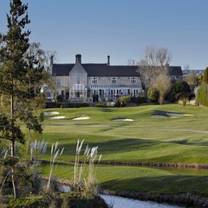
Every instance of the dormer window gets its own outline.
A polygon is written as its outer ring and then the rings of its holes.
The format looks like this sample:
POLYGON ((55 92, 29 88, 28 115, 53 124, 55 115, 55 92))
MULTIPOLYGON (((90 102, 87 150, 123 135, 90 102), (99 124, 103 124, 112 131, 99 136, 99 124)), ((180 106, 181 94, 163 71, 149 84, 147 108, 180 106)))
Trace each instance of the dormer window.
POLYGON ((112 84, 116 84, 117 80, 116 77, 112 77, 112 84))
POLYGON ((92 80, 92 84, 97 84, 97 77, 93 77, 92 80))

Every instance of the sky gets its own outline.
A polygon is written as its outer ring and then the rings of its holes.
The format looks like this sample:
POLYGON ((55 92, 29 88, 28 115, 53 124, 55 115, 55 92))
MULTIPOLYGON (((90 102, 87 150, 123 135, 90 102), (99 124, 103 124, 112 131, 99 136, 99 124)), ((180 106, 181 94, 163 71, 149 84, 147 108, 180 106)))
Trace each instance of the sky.
MULTIPOLYGON (((35 42, 40 42, 42 46, 45 50, 56 52, 56 63, 73 63, 75 54, 81 53, 83 62, 97 63, 98 62, 105 63, 107 60, 107 55, 111 55, 111 65, 128 64, 129 59, 142 60, 146 46, 161 48, 159 47, 168 48, 172 57, 171 64, 184 67, 188 65, 192 69, 204 69, 208 64, 208 0, 23 0, 29 4, 29 15, 31 22, 29 28, 31 31, 31 40, 35 42)), ((0 32, 6 32, 6 14, 9 8, 9 0, 0 0, 0 32)))

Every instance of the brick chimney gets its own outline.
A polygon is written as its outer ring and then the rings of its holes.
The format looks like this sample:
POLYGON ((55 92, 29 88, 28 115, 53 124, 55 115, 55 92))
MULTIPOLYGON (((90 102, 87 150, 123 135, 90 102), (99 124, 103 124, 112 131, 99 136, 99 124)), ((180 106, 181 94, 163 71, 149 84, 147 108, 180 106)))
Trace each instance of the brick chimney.
POLYGON ((107 58, 107 64, 109 67, 110 63, 110 55, 108 55, 107 58))
POLYGON ((76 57, 76 63, 77 63, 81 64, 82 60, 81 62, 81 54, 77 54, 76 57))

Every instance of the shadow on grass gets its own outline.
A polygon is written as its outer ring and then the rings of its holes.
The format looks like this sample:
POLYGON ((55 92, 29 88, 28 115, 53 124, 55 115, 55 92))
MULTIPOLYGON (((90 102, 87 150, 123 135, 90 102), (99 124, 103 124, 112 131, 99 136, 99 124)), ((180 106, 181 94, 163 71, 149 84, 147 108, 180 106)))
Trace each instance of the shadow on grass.
POLYGON ((193 142, 195 141, 191 141, 188 139, 180 139, 176 140, 168 141, 168 143, 178 144, 183 145, 198 146, 208 146, 208 141, 200 141, 200 140, 193 142))
POLYGON ((111 108, 100 108, 99 110, 102 112, 112 112, 115 111, 111 108))
POLYGON ((103 189, 106 189, 118 191, 129 191, 142 192, 163 193, 177 194, 182 193, 190 193, 207 194, 208 192, 208 176, 202 176, 180 175, 170 176, 172 175, 168 176, 148 177, 142 177, 130 179, 118 180, 113 180, 105 182, 101 184, 100 184, 103 189))
MULTIPOLYGON (((83 148, 83 152, 85 150, 85 146, 87 145, 90 147, 94 146, 98 146, 99 148, 99 152, 103 154, 103 155, 112 153, 127 152, 133 151, 136 150, 141 150, 147 148, 153 148, 154 145, 158 144, 158 142, 149 140, 138 139, 134 139, 128 138, 130 139, 111 140, 104 142, 97 142, 93 143, 91 142, 85 141, 83 148)), ((76 149, 76 144, 72 144, 72 143, 70 144, 61 144, 64 146, 65 150, 64 152, 68 154, 68 155, 73 154, 74 156, 75 147, 76 149)))

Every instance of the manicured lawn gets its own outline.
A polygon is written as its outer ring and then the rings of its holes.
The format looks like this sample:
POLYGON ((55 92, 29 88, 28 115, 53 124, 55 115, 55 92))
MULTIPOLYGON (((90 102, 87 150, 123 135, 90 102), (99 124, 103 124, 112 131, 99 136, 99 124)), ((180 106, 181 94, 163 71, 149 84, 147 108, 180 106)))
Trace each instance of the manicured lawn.
MULTIPOLYGON (((149 105, 143 106, 127 108, 91 108, 51 109, 47 111, 56 111, 60 113, 60 116, 66 116, 66 120, 46 120, 44 124, 44 130, 43 139, 49 143, 53 143, 57 141, 65 147, 65 152, 61 160, 68 161, 73 159, 75 148, 76 139, 85 139, 85 143, 92 145, 98 145, 101 153, 103 154, 103 160, 126 161, 143 161, 166 162, 197 163, 208 163, 208 108, 202 107, 188 106, 184 107, 177 105, 149 105), (176 118, 162 117, 155 117, 151 114, 157 110, 164 111, 178 112, 183 114, 176 118), (80 116, 89 116, 90 120, 76 121, 71 119, 80 116), (128 122, 117 120, 116 119, 124 118, 133 119, 133 122, 128 122)), ((45 156, 46 160, 49 157, 45 156)))
MULTIPOLYGON (((59 159, 66 162, 74 159, 75 146, 77 139, 85 139, 85 144, 92 146, 99 146, 99 150, 103 155, 102 160, 125 161, 140 161, 184 163, 208 163, 208 108, 202 107, 188 106, 184 107, 177 105, 149 105, 129 108, 93 108, 49 109, 46 111, 56 111, 60 113, 58 116, 66 116, 65 120, 51 120, 47 119, 44 123, 44 133, 42 138, 50 144, 57 141, 65 148, 64 155, 59 159), (156 111, 182 113, 170 117, 152 116, 156 111), (72 119, 81 116, 87 116, 91 119, 80 121, 73 121, 72 119), (134 122, 117 120, 118 119, 133 119, 134 122)), ((188 192, 204 194, 208 194, 208 171, 204 170, 170 170, 139 167, 109 166, 98 166, 96 173, 99 185, 104 188, 113 190, 154 192, 159 193, 175 193, 188 192)), ((54 175, 60 178, 72 180, 73 167, 68 165, 60 165, 55 168, 54 175)), ((44 175, 47 175, 49 170, 48 166, 43 166, 42 170, 44 175)), ((50 152, 42 158, 48 159, 50 152)))
MULTIPOLYGON (((97 180, 99 187, 110 190, 121 191, 133 191, 142 192, 165 193, 173 194, 182 193, 196 193, 204 195, 208 195, 208 170, 186 170, 160 169, 140 167, 129 167, 121 166, 117 167, 105 166, 97 166, 96 170, 96 174, 97 180)), ((70 181, 73 177, 73 167, 68 165, 69 166, 61 165, 56 165, 54 171, 54 175, 62 179, 66 179, 70 181)), ((49 166, 42 166, 42 173, 47 176, 49 172, 49 166)))

